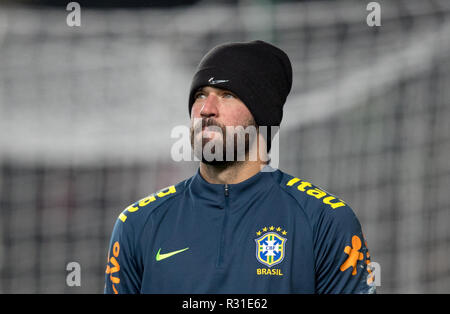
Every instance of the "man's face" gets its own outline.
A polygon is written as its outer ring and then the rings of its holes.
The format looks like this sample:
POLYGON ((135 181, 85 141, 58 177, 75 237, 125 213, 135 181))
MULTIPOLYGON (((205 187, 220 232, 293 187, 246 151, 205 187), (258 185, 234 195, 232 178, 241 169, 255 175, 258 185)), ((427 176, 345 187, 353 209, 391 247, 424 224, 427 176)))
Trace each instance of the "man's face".
MULTIPOLYGON (((245 130, 249 125, 256 128, 256 124, 252 115, 244 103, 233 93, 229 91, 208 86, 205 86, 197 91, 194 97, 195 99, 191 113, 191 143, 192 147, 201 148, 203 153, 206 144, 211 147, 217 145, 223 148, 223 160, 227 159, 226 154, 227 127, 233 127, 242 126, 245 130)), ((233 155, 237 159, 237 138, 240 134, 234 136, 233 155)), ((205 160, 204 156, 198 156, 198 152, 194 150, 197 156, 204 162, 210 164, 217 164, 222 163, 219 161, 211 161, 205 160)), ((248 153, 249 143, 249 135, 245 135, 245 153, 248 153)))

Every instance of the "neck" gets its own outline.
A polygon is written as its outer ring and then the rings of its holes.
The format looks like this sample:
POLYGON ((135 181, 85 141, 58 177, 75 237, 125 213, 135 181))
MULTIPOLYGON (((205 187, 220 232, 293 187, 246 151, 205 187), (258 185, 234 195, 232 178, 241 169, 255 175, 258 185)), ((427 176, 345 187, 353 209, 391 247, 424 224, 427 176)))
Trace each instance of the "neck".
POLYGON ((215 184, 236 184, 246 180, 261 171, 262 167, 266 166, 266 163, 259 161, 239 161, 224 165, 211 165, 200 162, 200 173, 205 180, 210 183, 215 184))

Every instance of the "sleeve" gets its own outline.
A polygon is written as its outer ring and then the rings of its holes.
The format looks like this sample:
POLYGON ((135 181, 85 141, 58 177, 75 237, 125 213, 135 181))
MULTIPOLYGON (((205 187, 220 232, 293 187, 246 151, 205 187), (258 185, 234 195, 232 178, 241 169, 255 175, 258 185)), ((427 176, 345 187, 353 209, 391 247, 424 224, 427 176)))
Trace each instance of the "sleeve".
POLYGON ((321 211, 315 225, 316 229, 314 233, 314 245, 316 280, 316 292, 320 294, 354 294, 352 293, 364 294, 375 293, 375 285, 373 275, 370 268, 370 257, 365 239, 363 235, 361 226, 356 216, 350 207, 347 205, 336 209, 325 208, 321 211))
POLYGON ((137 255, 135 251, 135 244, 133 230, 130 225, 130 221, 123 222, 119 219, 117 219, 113 231, 110 242, 108 254, 108 261, 105 273, 105 281, 104 294, 134 294, 140 292, 141 280, 141 276, 142 272, 139 266, 137 255))

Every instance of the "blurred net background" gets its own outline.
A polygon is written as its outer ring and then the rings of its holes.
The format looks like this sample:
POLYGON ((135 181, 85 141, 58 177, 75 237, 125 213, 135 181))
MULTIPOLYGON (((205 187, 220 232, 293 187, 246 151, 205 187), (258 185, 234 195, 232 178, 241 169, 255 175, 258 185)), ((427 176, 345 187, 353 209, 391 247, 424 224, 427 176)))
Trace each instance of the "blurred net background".
POLYGON ((69 27, 66 23, 68 1, 1 1, 0 10, 0 293, 102 293, 109 238, 117 215, 129 204, 159 189, 191 176, 197 167, 196 162, 174 162, 169 151, 176 140, 170 132, 177 125, 188 125, 187 95, 193 72, 201 57, 216 44, 228 41, 263 39, 278 45, 288 53, 293 63, 294 85, 285 107, 285 115, 280 132, 280 169, 316 184, 347 201, 359 217, 374 261, 381 265, 381 284, 377 293, 450 293, 450 200, 450 1, 380 1, 382 27, 369 27, 366 23, 368 1, 189 1, 145 1, 146 7, 137 1, 122 1, 129 6, 121 9, 119 1, 89 1, 90 6, 81 2, 81 27, 69 27), (81 264, 81 287, 66 286, 66 264, 73 261, 81 264))

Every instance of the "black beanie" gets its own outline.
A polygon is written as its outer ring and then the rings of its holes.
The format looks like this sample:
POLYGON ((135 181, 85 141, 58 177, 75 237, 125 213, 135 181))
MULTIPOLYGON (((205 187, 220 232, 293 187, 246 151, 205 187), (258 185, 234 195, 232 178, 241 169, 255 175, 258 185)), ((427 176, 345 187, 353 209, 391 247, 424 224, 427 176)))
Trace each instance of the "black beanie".
POLYGON ((286 53, 271 44, 259 40, 249 42, 227 43, 215 47, 205 55, 198 66, 191 85, 189 99, 189 113, 190 115, 196 91, 203 86, 210 86, 228 90, 236 94, 243 102, 252 114, 258 126, 279 126, 281 122, 283 113, 283 107, 292 85, 292 70, 291 63, 286 53))

